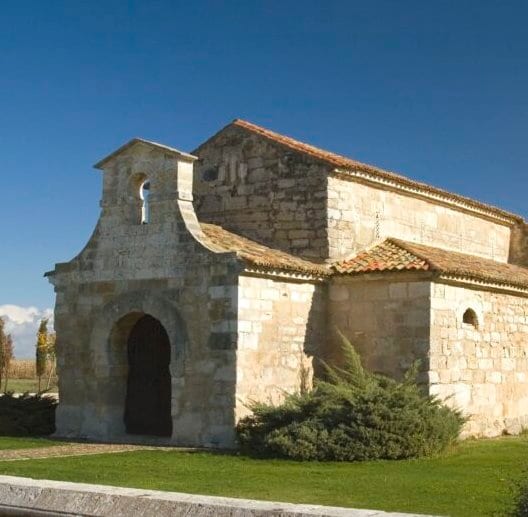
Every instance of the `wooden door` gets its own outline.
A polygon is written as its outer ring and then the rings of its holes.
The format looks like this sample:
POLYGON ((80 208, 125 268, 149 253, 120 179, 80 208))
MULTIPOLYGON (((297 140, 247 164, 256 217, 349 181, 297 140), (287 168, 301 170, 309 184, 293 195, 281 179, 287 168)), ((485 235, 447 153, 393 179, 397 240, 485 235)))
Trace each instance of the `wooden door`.
POLYGON ((169 368, 170 358, 170 344, 168 336, 164 328, 159 321, 148 315, 144 315, 135 325, 131 331, 128 341, 128 370, 127 391, 125 409, 125 424, 127 433, 134 434, 165 436, 171 436, 172 432, 171 407, 171 380, 169 368))

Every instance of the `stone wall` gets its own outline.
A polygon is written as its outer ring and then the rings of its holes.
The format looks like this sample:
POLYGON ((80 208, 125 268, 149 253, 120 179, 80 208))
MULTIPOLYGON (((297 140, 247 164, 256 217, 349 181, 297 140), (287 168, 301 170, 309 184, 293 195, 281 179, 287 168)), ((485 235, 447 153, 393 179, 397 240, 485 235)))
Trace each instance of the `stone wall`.
POLYGON ((213 253, 207 248, 192 209, 192 163, 139 143, 105 165, 102 211, 96 230, 84 250, 72 262, 57 265, 51 280, 57 292, 56 319, 60 403, 57 415, 57 435, 112 439, 125 435, 123 416, 127 374, 126 341, 128 332, 141 315, 150 314, 161 322, 169 336, 171 344, 173 442, 179 444, 233 446, 236 371, 237 311, 237 280, 239 266, 232 254, 213 253), (151 219, 150 224, 140 224, 139 184, 147 177, 151 183, 150 207, 151 219))
POLYGON ((519 432, 522 426, 528 427, 528 298, 521 296, 434 283, 431 298, 431 340, 429 380, 432 392, 442 398, 451 397, 447 402, 459 407, 472 416, 465 433, 480 436, 492 436, 500 434, 504 429, 513 433, 519 432), (477 329, 463 321, 463 315, 468 308, 474 311, 478 321, 477 329))
MULTIPOLYGON (((528 427, 528 297, 492 291, 481 291, 471 287, 434 283, 415 274, 400 273, 369 279, 334 278, 329 287, 329 326, 340 330, 359 350, 366 368, 399 378, 414 359, 421 359, 423 373, 419 380, 428 382, 430 393, 438 396, 471 417, 464 430, 466 436, 496 436, 505 431, 518 434, 522 427, 528 427), (478 324, 476 328, 462 320, 467 309, 474 311, 478 324)), ((332 342, 335 352, 340 340, 333 335, 332 342)))
MULTIPOLYGON (((460 325, 453 301, 473 300, 473 290, 436 286, 431 310, 431 278, 415 273, 378 276, 334 277, 326 284, 287 276, 241 275, 242 267, 234 253, 222 253, 204 236, 193 208, 193 157, 157 145, 136 141, 105 161, 100 220, 86 247, 70 263, 58 264, 50 277, 57 294, 55 317, 60 403, 57 413, 58 435, 112 440, 124 437, 123 415, 127 377, 126 339, 131 329, 143 314, 149 314, 162 323, 171 341, 173 444, 233 447, 235 420, 248 412, 244 404, 253 399, 278 402, 284 394, 310 384, 314 367, 312 357, 339 358, 339 340, 334 329, 342 331, 360 351, 368 368, 398 377, 419 357, 438 395, 455 393, 455 399, 475 415, 470 432, 489 434, 504 426, 512 430, 528 414, 526 394, 527 351, 525 338, 528 326, 525 298, 481 292, 483 326, 480 335, 460 325), (141 224, 140 185, 150 181, 149 224, 141 224)), ((236 127, 227 128, 197 149, 201 159, 195 170, 198 211, 202 220, 221 224, 244 235, 298 255, 316 259, 338 258, 365 246, 378 237, 391 236, 482 255, 505 261, 509 254, 520 264, 525 260, 526 226, 517 228, 509 250, 510 228, 431 202, 330 176, 328 166, 236 127)))
POLYGON ((504 262, 508 260, 510 237, 510 227, 426 200, 385 189, 344 179, 340 176, 328 176, 328 223, 329 257, 336 259, 346 256, 367 246, 374 241, 387 236, 481 256, 504 262))
POLYGON ((289 151, 278 145, 238 127, 230 126, 193 152, 200 158, 195 164, 195 207, 200 220, 218 224, 250 238, 303 257, 324 259, 328 256, 326 230, 326 180, 328 167, 301 153, 289 151))
POLYGON ((263 137, 236 126, 229 126, 195 150, 200 159, 195 165, 195 206, 200 220, 216 223, 254 239, 307 258, 324 259, 339 259, 365 247, 378 238, 389 236, 487 257, 504 262, 508 260, 510 243, 510 223, 498 222, 426 199, 385 188, 345 179, 342 175, 332 173, 332 167, 303 153, 292 151, 263 137))
POLYGON ((510 253, 509 262, 525 267, 528 267, 528 223, 520 223, 513 228, 510 246, 510 253))
POLYGON ((255 276, 240 276, 239 281, 238 307, 237 394, 237 418, 249 413, 246 403, 253 400, 276 403, 283 399, 285 393, 297 392, 311 386, 315 358, 320 357, 325 338, 325 304, 323 286, 319 283, 263 278, 255 276))
POLYGON ((415 276, 402 273, 396 275, 370 280, 364 278, 334 277, 329 285, 328 314, 329 336, 335 359, 338 360, 341 340, 337 334, 338 330, 350 341, 362 356, 363 364, 368 370, 382 373, 399 379, 416 358, 422 360, 422 369, 427 370, 427 356, 429 341, 430 307, 430 283, 415 276))

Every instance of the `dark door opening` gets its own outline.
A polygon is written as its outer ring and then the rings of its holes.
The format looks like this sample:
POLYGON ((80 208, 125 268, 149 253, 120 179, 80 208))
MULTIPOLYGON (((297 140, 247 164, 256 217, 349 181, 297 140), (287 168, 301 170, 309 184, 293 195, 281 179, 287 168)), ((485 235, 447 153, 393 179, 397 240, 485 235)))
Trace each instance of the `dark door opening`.
POLYGON ((171 436, 172 432, 171 407, 171 378, 169 369, 170 357, 170 344, 168 336, 164 328, 159 321, 149 315, 145 315, 133 326, 128 339, 128 371, 127 390, 125 406, 125 424, 127 433, 132 434, 163 436, 171 436))

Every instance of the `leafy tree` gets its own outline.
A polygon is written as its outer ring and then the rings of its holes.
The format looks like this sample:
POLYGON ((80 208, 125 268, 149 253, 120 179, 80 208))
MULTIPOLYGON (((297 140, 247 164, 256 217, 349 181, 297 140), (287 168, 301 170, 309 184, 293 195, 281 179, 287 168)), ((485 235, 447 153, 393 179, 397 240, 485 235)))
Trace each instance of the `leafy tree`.
POLYGON ((36 372, 38 379, 38 392, 41 393, 41 380, 46 371, 49 337, 47 326, 48 322, 48 319, 42 319, 40 323, 39 328, 37 333, 36 352, 36 372))

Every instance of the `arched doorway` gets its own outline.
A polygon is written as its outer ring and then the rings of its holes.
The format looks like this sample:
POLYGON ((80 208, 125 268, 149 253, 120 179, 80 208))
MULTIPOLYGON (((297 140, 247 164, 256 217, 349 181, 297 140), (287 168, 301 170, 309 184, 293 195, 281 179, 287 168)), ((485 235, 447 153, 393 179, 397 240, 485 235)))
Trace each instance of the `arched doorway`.
POLYGON ((170 342, 166 331, 158 320, 149 315, 144 315, 133 326, 127 339, 128 371, 124 419, 127 433, 132 434, 163 436, 171 436, 172 432, 171 405, 171 377, 169 368, 170 360, 170 342))

